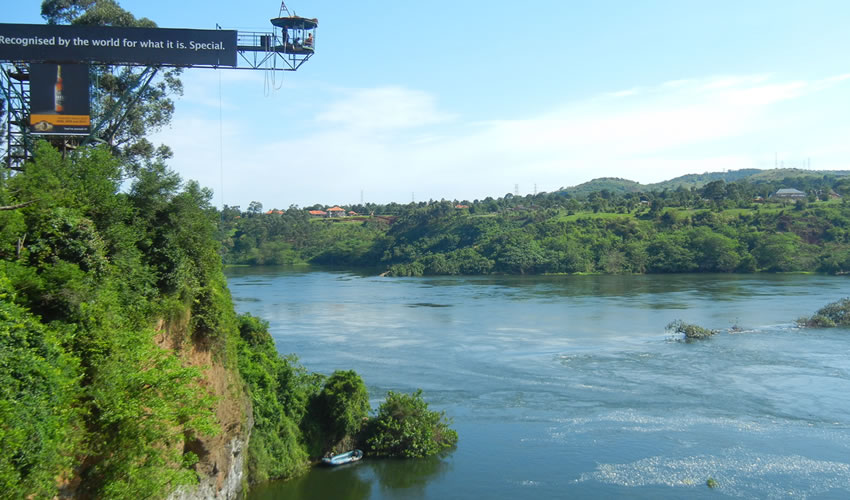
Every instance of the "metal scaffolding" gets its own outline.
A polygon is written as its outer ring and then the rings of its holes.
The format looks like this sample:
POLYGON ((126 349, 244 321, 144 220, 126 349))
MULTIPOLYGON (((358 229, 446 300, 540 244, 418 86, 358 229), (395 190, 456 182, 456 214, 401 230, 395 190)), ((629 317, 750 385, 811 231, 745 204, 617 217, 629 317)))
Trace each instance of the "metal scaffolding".
MULTIPOLYGON (((266 32, 237 32, 237 66, 224 66, 205 64, 179 65, 175 64, 163 64, 155 66, 131 62, 123 63, 119 66, 145 67, 144 78, 139 79, 139 87, 129 89, 120 100, 132 104, 137 98, 137 91, 141 92, 161 67, 242 69, 247 70, 282 71, 296 71, 314 54, 318 20, 288 15, 272 19, 273 30, 266 32)), ((7 168, 18 169, 32 156, 34 138, 30 130, 30 64, 45 61, 0 61, 0 95, 7 105, 3 134, 6 140, 1 143, 3 161, 7 168)), ((54 137, 50 140, 61 140, 64 147, 69 148, 97 140, 97 134, 101 126, 95 125, 88 137, 54 137)), ((97 65, 98 61, 79 61, 97 65)), ((101 123, 108 117, 101 117, 101 123)), ((282 6, 281 16, 285 10, 282 6)), ((115 110, 106 110, 111 113, 115 110)))
POLYGON ((3 158, 7 168, 17 168, 30 157, 32 149, 32 138, 29 132, 29 120, 30 84, 29 65, 22 63, 3 64, 0 68, 0 84, 6 111, 4 127, 5 140, 2 145, 4 149, 2 158, 3 158))

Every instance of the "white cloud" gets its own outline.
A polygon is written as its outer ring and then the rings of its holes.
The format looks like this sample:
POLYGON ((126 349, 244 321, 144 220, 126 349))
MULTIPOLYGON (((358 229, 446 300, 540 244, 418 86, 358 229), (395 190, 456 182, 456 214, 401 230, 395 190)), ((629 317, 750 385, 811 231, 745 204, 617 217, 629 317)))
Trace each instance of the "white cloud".
MULTIPOLYGON (((830 151, 831 159, 850 153, 847 145, 834 143, 836 134, 818 133, 814 125, 787 118, 787 110, 804 102, 826 116, 831 110, 829 100, 817 96, 847 84, 848 75, 813 81, 779 81, 764 74, 681 80, 606 94, 580 101, 562 103, 545 114, 488 121, 467 121, 440 109, 436 95, 395 86, 335 92, 336 99, 318 112, 308 112, 319 107, 301 104, 300 126, 259 143, 249 124, 227 123, 225 137, 225 203, 244 205, 255 199, 269 207, 358 201, 361 188, 370 201, 407 201, 415 191, 417 200, 447 198, 470 199, 504 195, 519 182, 522 193, 530 192, 536 182, 539 191, 549 191, 604 176, 624 177, 641 182, 654 182, 687 173, 772 166, 774 150, 784 147, 783 138, 794 137, 796 147, 830 151)), ((180 123, 180 134, 170 134, 181 173, 199 170, 188 165, 201 161, 212 162, 216 151, 201 147, 203 134, 218 135, 218 124, 180 123)))
POLYGON ((432 125, 452 119, 452 115, 437 110, 434 97, 424 92, 397 87, 380 87, 382 88, 355 90, 333 103, 316 117, 318 121, 367 132, 380 130, 403 129, 432 125))

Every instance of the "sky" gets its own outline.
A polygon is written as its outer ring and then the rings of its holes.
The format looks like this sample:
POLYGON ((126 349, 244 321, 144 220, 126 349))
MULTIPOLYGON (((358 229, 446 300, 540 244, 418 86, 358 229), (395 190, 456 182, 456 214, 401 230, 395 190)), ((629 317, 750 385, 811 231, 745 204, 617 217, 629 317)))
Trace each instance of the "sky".
MULTIPOLYGON (((620 177, 643 183, 658 182, 684 174, 780 166, 823 170, 850 169, 850 67, 848 63, 850 2, 839 1, 539 0, 511 3, 498 0, 410 1, 289 0, 286 7, 300 16, 319 19, 314 56, 295 72, 190 69, 183 72, 184 95, 178 99, 172 125, 151 135, 154 142, 168 144, 175 153, 168 165, 184 177, 214 190, 213 204, 247 207, 252 200, 269 209, 296 206, 473 199, 553 191, 601 177, 620 177)), ((270 18, 279 16, 280 3, 275 1, 123 0, 120 5, 138 17, 148 17, 164 28, 271 30, 270 18)), ((39 1, 13 2, 3 8, 3 23, 41 23, 39 1)))

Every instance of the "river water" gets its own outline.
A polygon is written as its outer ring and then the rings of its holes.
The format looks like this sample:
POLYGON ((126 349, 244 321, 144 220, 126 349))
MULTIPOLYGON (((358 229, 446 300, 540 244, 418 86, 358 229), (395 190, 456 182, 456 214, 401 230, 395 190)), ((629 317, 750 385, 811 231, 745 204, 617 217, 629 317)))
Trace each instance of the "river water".
POLYGON ((430 406, 452 417, 460 438, 457 448, 442 456, 424 460, 369 460, 335 469, 318 468, 294 481, 270 483, 253 489, 248 499, 368 499, 711 498, 850 498, 850 331, 844 329, 800 330, 792 321, 850 293, 847 278, 809 275, 711 275, 383 278, 342 271, 236 267, 226 271, 237 308, 268 320, 280 353, 296 353, 308 369, 328 374, 337 369, 354 369, 366 380, 375 409, 388 390, 411 392, 421 387, 430 406), (724 331, 709 340, 688 343, 663 330, 675 318, 724 331), (716 480, 716 488, 707 488, 708 478, 716 480))

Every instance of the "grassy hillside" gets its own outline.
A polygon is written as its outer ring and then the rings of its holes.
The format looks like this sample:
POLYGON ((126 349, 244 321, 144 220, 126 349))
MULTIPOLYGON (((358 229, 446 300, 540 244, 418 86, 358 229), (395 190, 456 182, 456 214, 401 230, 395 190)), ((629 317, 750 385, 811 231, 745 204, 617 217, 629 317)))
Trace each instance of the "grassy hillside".
POLYGON ((582 197, 586 196, 593 192, 598 192, 604 189, 616 193, 629 193, 647 191, 675 190, 681 187, 685 189, 700 188, 709 183, 721 180, 728 183, 740 181, 761 182, 776 182, 788 178, 821 177, 825 176, 842 177, 850 176, 850 171, 833 171, 807 170, 787 168, 783 169, 744 169, 721 172, 708 172, 701 174, 688 174, 664 181, 644 185, 630 180, 617 178, 599 178, 571 187, 561 190, 573 196, 582 197))

